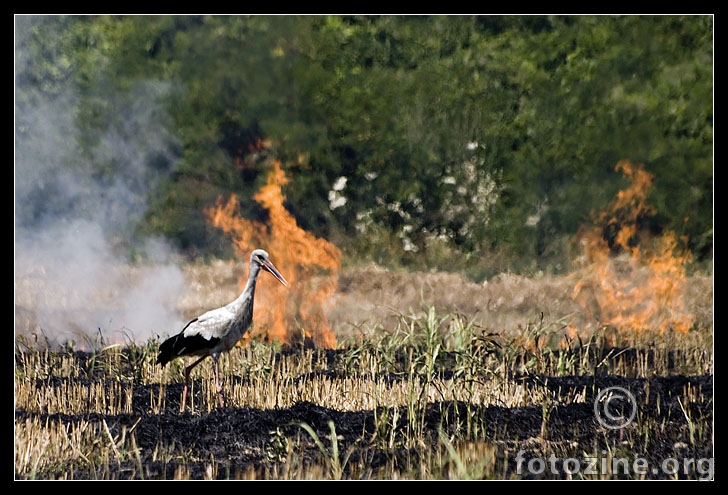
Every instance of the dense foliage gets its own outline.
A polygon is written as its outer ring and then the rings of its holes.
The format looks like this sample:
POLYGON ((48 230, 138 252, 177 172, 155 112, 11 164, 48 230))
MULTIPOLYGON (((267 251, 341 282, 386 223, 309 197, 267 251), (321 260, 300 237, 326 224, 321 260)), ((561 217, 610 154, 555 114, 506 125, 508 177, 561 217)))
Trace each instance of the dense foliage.
POLYGON ((53 174, 71 167, 92 181, 111 187, 122 182, 131 193, 124 200, 139 206, 113 225, 119 239, 161 234, 192 256, 229 255, 230 244, 206 220, 202 209, 236 192, 244 216, 264 221, 266 213, 251 197, 265 180, 269 159, 281 159, 291 180, 285 188, 286 206, 302 227, 339 245, 353 259, 372 259, 380 263, 464 270, 479 280, 501 270, 565 270, 574 256, 569 241, 594 210, 602 208, 626 183, 613 167, 622 158, 641 164, 657 178, 649 199, 658 214, 644 221, 655 233, 667 228, 686 238, 697 262, 712 258, 713 190, 713 16, 16 16, 16 169, 43 160, 51 173, 22 183, 22 197, 16 197, 16 224, 28 229, 48 221, 49 215, 92 210, 81 183, 68 201, 53 174), (57 146, 39 156, 40 142, 49 143, 46 127, 52 127, 57 146))

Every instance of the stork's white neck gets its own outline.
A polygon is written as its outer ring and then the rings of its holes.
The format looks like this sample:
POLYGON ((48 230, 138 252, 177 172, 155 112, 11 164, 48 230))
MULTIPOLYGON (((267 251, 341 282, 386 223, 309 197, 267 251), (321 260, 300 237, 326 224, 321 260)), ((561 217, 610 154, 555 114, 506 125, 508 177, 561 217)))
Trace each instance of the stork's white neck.
POLYGON ((260 271, 260 265, 251 262, 249 276, 245 288, 232 304, 233 305, 238 306, 247 300, 253 301, 257 278, 260 271))

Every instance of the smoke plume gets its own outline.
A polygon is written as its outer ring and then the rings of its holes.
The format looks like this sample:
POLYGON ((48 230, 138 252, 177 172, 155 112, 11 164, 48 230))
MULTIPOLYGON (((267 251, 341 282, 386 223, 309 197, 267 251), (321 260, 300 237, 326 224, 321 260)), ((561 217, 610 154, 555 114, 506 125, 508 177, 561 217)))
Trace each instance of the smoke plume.
MULTIPOLYGON (((28 76, 36 62, 25 50, 23 41, 38 20, 16 18, 15 151, 15 336, 53 345, 75 342, 80 349, 110 343, 143 342, 151 337, 177 331, 182 323, 174 307, 185 286, 182 273, 175 263, 175 253, 160 239, 134 239, 131 233, 136 222, 146 210, 148 194, 172 169, 180 150, 159 100, 171 90, 166 85, 152 81, 141 81, 124 91, 97 87, 81 98, 69 78, 54 80, 52 88, 28 76), (79 115, 84 108, 103 108, 111 118, 83 132, 79 129, 79 115), (128 263, 132 250, 144 262, 128 263)), ((59 33, 47 32, 47 42, 51 45, 59 33)))

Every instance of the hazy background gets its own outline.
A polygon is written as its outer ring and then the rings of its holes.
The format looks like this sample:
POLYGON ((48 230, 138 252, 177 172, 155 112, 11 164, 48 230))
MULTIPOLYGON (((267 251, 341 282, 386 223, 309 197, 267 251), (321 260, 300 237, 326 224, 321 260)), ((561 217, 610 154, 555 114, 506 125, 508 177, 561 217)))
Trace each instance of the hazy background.
MULTIPOLYGON (((45 335, 53 344, 70 338, 79 343, 86 339, 96 342, 102 334, 108 342, 128 338, 141 342, 156 334, 176 332, 182 322, 175 306, 177 298, 184 292, 184 281, 168 243, 160 237, 141 238, 132 249, 146 262, 131 270, 128 250, 119 249, 125 235, 146 211, 148 194, 169 171, 150 168, 150 162, 162 160, 173 162, 178 145, 164 124, 165 112, 157 100, 167 90, 164 84, 138 82, 135 89, 122 96, 114 93, 113 88, 102 91, 105 105, 112 105, 117 125, 94 137, 94 145, 82 153, 78 145, 81 136, 77 126, 79 97, 72 83, 58 84, 49 91, 36 91, 27 80, 16 78, 14 179, 16 332, 32 331, 45 335), (119 169, 106 173, 97 166, 108 162, 119 169)), ((21 17, 16 24, 16 71, 24 74, 30 55, 20 49, 22 37, 27 34, 28 25, 21 17)))

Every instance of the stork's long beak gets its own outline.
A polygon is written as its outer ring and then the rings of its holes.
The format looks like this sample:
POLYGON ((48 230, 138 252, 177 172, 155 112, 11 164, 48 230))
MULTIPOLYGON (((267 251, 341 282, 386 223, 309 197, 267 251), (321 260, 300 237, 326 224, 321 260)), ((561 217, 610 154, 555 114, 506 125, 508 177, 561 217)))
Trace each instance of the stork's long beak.
POLYGON ((289 284, 288 283, 278 270, 269 260, 265 260, 261 265, 265 270, 269 272, 281 283, 288 288, 289 284))

